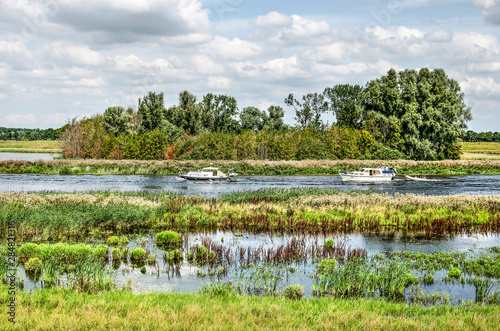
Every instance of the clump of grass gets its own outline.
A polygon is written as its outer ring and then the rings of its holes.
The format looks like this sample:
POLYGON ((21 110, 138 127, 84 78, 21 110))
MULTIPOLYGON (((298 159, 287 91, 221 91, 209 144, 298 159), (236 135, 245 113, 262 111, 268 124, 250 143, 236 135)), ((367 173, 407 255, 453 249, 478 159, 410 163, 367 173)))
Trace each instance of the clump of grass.
POLYGON ((461 270, 455 267, 453 267, 449 270, 448 275, 448 277, 457 279, 460 278, 462 273, 461 270))
POLYGON ((41 272, 43 264, 41 260, 39 258, 35 257, 34 257, 32 258, 31 258, 26 262, 24 266, 26 271, 29 273, 34 274, 38 274, 41 272))
POLYGON ((318 268, 318 273, 327 274, 333 272, 337 265, 337 263, 336 259, 332 258, 333 259, 323 259, 319 265, 318 268))
POLYGON ((426 273, 428 274, 425 274, 422 280, 425 285, 432 285, 434 282, 434 278, 432 274, 426 273))
POLYGON ((146 252, 143 248, 135 248, 130 252, 130 256, 131 260, 136 261, 140 261, 144 259, 146 252))
POLYGON ((198 293, 203 295, 207 295, 210 297, 223 297, 234 296, 238 294, 231 281, 226 282, 220 282, 204 284, 198 289, 198 293))
POLYGON ((327 248, 332 248, 335 243, 335 242, 332 238, 328 238, 325 242, 323 246, 327 248))
POLYGON ((295 300, 299 300, 303 297, 304 291, 303 287, 301 285, 297 284, 295 285, 290 285, 285 289, 284 296, 289 299, 295 300))
POLYGON ((122 247, 126 246, 129 242, 128 238, 125 236, 117 237, 119 236, 110 236, 108 239, 108 245, 113 246, 117 246, 122 247))
POLYGON ((175 250, 170 252, 167 254, 167 260, 172 263, 177 263, 183 260, 183 256, 181 252, 179 250, 175 250))
POLYGON ((172 231, 165 231, 156 234, 156 241, 157 245, 162 246, 174 246, 180 244, 182 241, 182 237, 179 233, 172 231))
POLYGON ((201 245, 202 246, 198 246, 196 249, 195 257, 198 262, 201 262, 206 261, 206 260, 208 256, 208 250, 205 246, 201 245))

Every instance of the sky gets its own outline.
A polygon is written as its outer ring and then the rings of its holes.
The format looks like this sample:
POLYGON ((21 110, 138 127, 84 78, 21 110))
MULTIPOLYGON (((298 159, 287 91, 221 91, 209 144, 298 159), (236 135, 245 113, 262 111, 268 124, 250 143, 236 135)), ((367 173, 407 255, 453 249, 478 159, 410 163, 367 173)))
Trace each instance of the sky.
POLYGON ((164 92, 166 107, 178 104, 178 93, 187 89, 200 100, 208 93, 231 95, 237 99, 239 109, 250 106, 266 109, 272 104, 285 108, 285 122, 293 124, 294 111, 283 103, 290 92, 299 98, 304 94, 318 92, 338 84, 354 84, 365 85, 368 81, 385 75, 389 69, 443 68, 449 76, 459 82, 473 116, 468 128, 475 131, 500 131, 500 0, 402 0, 390 1, 333 0, 327 1, 191 0, 0 0, 0 126, 31 128, 58 128, 73 118, 91 117, 111 106, 137 107, 138 99, 151 91, 164 92))

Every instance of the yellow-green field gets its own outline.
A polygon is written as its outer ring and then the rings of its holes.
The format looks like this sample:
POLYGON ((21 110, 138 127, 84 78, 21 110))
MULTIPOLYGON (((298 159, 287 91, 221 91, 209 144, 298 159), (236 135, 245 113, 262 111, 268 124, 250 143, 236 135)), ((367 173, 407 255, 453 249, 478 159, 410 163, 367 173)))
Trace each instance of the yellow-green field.
POLYGON ((461 160, 500 160, 500 142, 463 142, 462 145, 462 151, 461 160))
POLYGON ((20 141, 0 140, 0 152, 12 152, 19 153, 34 152, 57 153, 61 151, 61 141, 46 141, 42 140, 30 141, 20 141))

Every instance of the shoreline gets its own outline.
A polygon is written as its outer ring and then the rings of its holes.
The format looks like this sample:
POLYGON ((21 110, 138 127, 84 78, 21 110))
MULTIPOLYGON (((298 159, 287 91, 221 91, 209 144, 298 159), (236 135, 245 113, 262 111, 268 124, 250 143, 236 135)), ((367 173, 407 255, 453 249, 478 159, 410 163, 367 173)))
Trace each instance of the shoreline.
POLYGON ((26 174, 24 173, 45 174, 82 175, 86 174, 101 175, 110 175, 114 174, 127 175, 177 175, 179 170, 188 171, 210 166, 218 167, 225 170, 229 168, 240 175, 337 175, 339 170, 352 171, 365 167, 375 168, 380 165, 391 167, 396 167, 399 175, 495 175, 500 174, 500 160, 456 160, 434 161, 384 160, 314 160, 292 161, 271 161, 249 160, 239 161, 217 160, 192 160, 188 161, 170 160, 161 161, 153 160, 129 160, 58 159, 44 161, 8 160, 0 160, 0 173, 26 174))

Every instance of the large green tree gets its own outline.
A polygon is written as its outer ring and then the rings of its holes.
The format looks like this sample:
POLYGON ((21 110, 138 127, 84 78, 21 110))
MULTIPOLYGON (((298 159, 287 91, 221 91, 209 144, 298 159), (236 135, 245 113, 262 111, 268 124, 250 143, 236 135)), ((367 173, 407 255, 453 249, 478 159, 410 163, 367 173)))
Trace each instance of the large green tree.
POLYGON ((330 100, 329 105, 330 109, 336 116, 337 125, 352 128, 360 128, 362 123, 362 99, 363 87, 358 85, 338 84, 333 87, 329 87, 324 90, 323 94, 330 100))
POLYGON ((305 129, 310 127, 316 130, 323 129, 324 125, 321 119, 321 115, 328 110, 328 103, 324 99, 324 95, 316 93, 310 93, 302 96, 302 102, 299 102, 294 96, 291 92, 284 102, 287 105, 294 108, 296 115, 295 119, 300 129, 305 129))
POLYGON ((267 120, 265 124, 267 126, 271 129, 274 130, 283 130, 287 129, 287 125, 284 124, 283 118, 285 113, 284 112, 283 108, 279 106, 272 105, 268 107, 267 112, 268 112, 267 116, 267 120))
POLYGON ((260 131, 268 121, 269 117, 265 112, 255 107, 246 107, 239 113, 240 119, 241 129, 244 130, 251 129, 249 130, 260 131))
MULTIPOLYGON (((387 75, 367 83, 364 94, 364 104, 366 114, 371 114, 365 124, 370 126, 369 131, 373 133, 373 126, 382 129, 390 124, 394 128, 399 128, 402 137, 394 137, 395 142, 398 146, 400 138, 404 141, 404 149, 400 147, 410 159, 430 159, 459 158, 458 152, 460 141, 465 135, 468 121, 472 119, 470 108, 464 102, 464 96, 457 81, 448 77, 442 68, 431 71, 426 67, 418 71, 414 70, 405 70, 398 73, 392 68, 387 75)), ((395 130, 389 129, 388 134, 393 134, 395 130)))
POLYGON ((138 105, 139 103, 138 112, 140 116, 141 114, 142 120, 139 129, 142 132, 150 132, 154 130, 161 130, 165 125, 165 120, 164 115, 165 111, 164 102, 164 96, 163 92, 157 94, 156 92, 150 92, 145 96, 143 98, 139 98, 138 105))
POLYGON ((203 131, 203 116, 202 105, 198 103, 195 96, 187 91, 179 92, 179 105, 171 107, 165 112, 165 117, 169 122, 178 127, 184 132, 188 132, 193 135, 197 135, 203 131))
POLYGON ((118 106, 109 107, 104 111, 103 118, 103 124, 104 128, 107 133, 111 133, 117 135, 121 133, 126 134, 130 134, 133 125, 132 120, 132 115, 128 112, 125 111, 124 107, 118 106))
POLYGON ((235 118, 238 114, 237 103, 235 97, 224 95, 215 95, 211 93, 205 95, 202 103, 203 111, 203 125, 208 131, 217 132, 227 132, 225 133, 238 132, 240 129, 240 124, 235 118))

